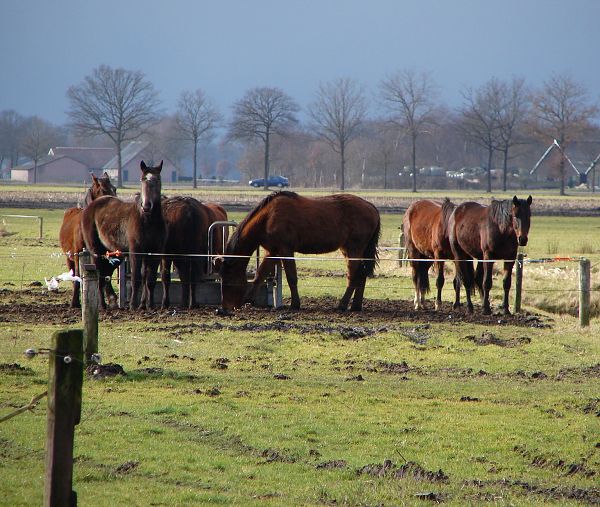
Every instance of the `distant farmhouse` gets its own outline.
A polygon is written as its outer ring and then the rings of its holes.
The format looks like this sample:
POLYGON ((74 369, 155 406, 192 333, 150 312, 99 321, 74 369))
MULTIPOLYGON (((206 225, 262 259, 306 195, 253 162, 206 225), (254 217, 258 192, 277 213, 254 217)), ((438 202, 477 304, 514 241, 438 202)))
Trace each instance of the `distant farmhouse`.
MULTIPOLYGON (((117 181, 118 161, 115 148, 61 147, 56 147, 49 150, 48 155, 39 160, 37 164, 37 175, 35 179, 39 183, 88 183, 90 179, 90 173, 97 175, 107 172, 113 181, 117 181)), ((161 161, 153 159, 157 156, 150 149, 150 142, 131 142, 122 149, 122 175, 123 183, 139 183, 140 171, 139 166, 142 159, 150 166, 161 161)), ((34 162, 29 162, 11 169, 11 180, 27 183, 33 183, 35 167, 34 162)), ((181 173, 180 169, 168 159, 164 158, 162 176, 163 182, 177 182, 181 173)))

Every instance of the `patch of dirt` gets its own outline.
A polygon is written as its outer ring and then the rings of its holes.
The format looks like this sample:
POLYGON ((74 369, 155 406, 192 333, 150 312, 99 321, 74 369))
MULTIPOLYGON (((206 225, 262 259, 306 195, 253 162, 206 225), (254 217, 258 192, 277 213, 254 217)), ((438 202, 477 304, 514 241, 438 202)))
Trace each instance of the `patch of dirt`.
POLYGON ((260 453, 260 457, 266 458, 264 463, 280 462, 289 463, 294 463, 297 461, 294 457, 288 456, 274 449, 265 449, 260 453))
POLYGON ((376 477, 388 477, 401 479, 409 477, 419 481, 442 482, 448 482, 449 478, 441 469, 436 472, 427 470, 417 463, 409 461, 399 467, 390 460, 386 460, 381 464, 373 464, 367 465, 356 471, 359 476, 364 474, 376 477))
POLYGON ((331 461, 323 462, 316 465, 315 468, 320 469, 342 469, 346 468, 347 464, 348 463, 344 460, 333 460, 331 461))
POLYGON ((569 476, 579 474, 589 478, 594 476, 598 473, 589 467, 583 460, 581 463, 569 463, 562 459, 546 455, 537 451, 528 450, 525 446, 516 446, 512 449, 516 453, 529 461, 531 466, 539 468, 545 468, 558 470, 562 472, 565 476, 569 476))
POLYGON ((482 346, 491 345, 495 345, 501 347, 515 347, 517 346, 531 343, 531 339, 525 336, 520 337, 512 339, 503 339, 498 337, 492 333, 487 331, 480 334, 482 335, 478 337, 471 335, 466 336, 462 339, 469 341, 471 341, 478 345, 482 346))
POLYGON ((582 488, 562 486, 555 486, 547 487, 529 483, 525 481, 509 479, 501 479, 488 481, 480 480, 464 481, 465 486, 474 486, 482 488, 492 487, 511 488, 517 488, 526 492, 542 496, 550 500, 563 500, 561 499, 575 500, 592 505, 596 505, 600 504, 600 488, 593 487, 591 488, 582 488))
POLYGON ((139 466, 140 462, 138 461, 128 461, 120 465, 114 470, 114 474, 120 475, 124 475, 129 473, 134 470, 139 466))
POLYGON ((34 371, 30 368, 21 366, 17 363, 0 363, 0 373, 12 374, 25 375, 33 375, 34 371))
MULTIPOLYGON (((483 315, 479 306, 472 315, 464 311, 437 311, 430 309, 415 311, 412 301, 394 301, 366 299, 362 312, 341 312, 336 310, 338 299, 331 297, 315 298, 303 297, 301 310, 293 312, 288 309, 274 310, 246 306, 228 317, 215 317, 215 307, 206 306, 191 310, 177 309, 176 313, 171 310, 133 311, 124 309, 100 310, 100 320, 112 322, 142 322, 162 324, 162 327, 148 327, 153 331, 162 330, 170 332, 176 338, 188 333, 219 331, 225 329, 244 332, 277 331, 293 331, 305 334, 319 334, 338 335, 345 339, 358 339, 397 329, 415 343, 426 341, 429 337, 426 332, 429 324, 437 322, 472 323, 494 326, 509 325, 523 327, 550 327, 550 320, 528 313, 505 316, 501 314, 483 315), (298 316, 315 322, 297 323, 293 321, 298 316), (414 325, 410 329, 403 328, 398 324, 408 322, 414 325), (199 323, 188 323, 192 318, 199 323)), ((48 291, 44 288, 30 288, 23 290, 4 289, 0 291, 0 321, 24 323, 75 324, 81 322, 81 310, 69 307, 71 290, 48 291)))
POLYGON ((118 364, 114 363, 108 363, 106 364, 94 364, 90 365, 86 368, 86 372, 91 378, 96 379, 101 379, 109 377, 122 376, 127 376, 122 366, 118 364))

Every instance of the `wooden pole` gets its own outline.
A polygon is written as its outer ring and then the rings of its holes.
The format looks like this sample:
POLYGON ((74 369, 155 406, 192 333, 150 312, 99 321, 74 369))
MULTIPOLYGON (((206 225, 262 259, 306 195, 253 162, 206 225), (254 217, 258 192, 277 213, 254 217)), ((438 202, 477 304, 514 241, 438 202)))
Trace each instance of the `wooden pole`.
POLYGON ((119 269, 119 298, 118 304, 119 308, 125 308, 127 305, 127 267, 128 259, 127 257, 123 257, 118 269, 119 269))
POLYGON ((38 216, 39 226, 39 238, 40 240, 43 239, 43 218, 42 216, 38 216))
POLYGON ((580 292, 579 303, 579 311, 580 327, 588 327, 590 323, 590 259, 580 258, 579 277, 579 288, 580 292))
POLYGON ((521 309, 522 291, 523 267, 523 263, 524 257, 523 253, 518 253, 516 261, 515 278, 515 288, 514 311, 516 313, 520 313, 521 309))
POLYGON ((84 329, 84 354, 86 366, 90 364, 92 355, 98 352, 98 325, 99 303, 100 294, 99 291, 99 278, 98 271, 95 264, 91 262, 91 255, 89 251, 84 250, 80 256, 80 272, 82 276, 82 318, 84 329))
POLYGON ((64 330, 55 332, 52 336, 51 348, 49 356, 48 403, 46 464, 44 498, 44 507, 77 506, 77 494, 72 488, 73 464, 74 426, 80 422, 83 373, 83 348, 83 330, 64 330))

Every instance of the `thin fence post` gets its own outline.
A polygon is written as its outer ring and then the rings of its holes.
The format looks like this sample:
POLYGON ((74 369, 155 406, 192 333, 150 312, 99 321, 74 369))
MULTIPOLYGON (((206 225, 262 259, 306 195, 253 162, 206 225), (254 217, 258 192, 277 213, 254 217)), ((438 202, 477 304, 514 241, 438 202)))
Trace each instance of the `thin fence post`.
POLYGON ((579 273, 579 288, 580 292, 579 301, 579 318, 581 327, 587 327, 590 323, 590 259, 580 258, 579 273))
POLYGON ((39 238, 40 240, 43 239, 43 218, 42 216, 38 216, 39 226, 39 238))
POLYGON ((84 327, 84 353, 86 366, 91 363, 92 355, 98 352, 98 333, 99 295, 99 275, 95 263, 91 263, 91 253, 85 249, 80 256, 80 272, 82 276, 82 319, 84 327))
POLYGON ((521 309, 522 293, 523 265, 524 257, 523 253, 518 253, 516 261, 515 278, 515 287, 514 310, 515 313, 520 313, 521 309))
POLYGON ((83 374, 82 357, 83 330, 64 330, 55 332, 52 336, 49 358, 48 401, 46 456, 44 501, 44 507, 77 506, 77 493, 72 489, 73 465, 74 427, 80 422, 83 374))
POLYGON ((128 257, 123 257, 118 269, 119 269, 119 289, 118 304, 119 308, 125 308, 127 304, 127 269, 128 257))

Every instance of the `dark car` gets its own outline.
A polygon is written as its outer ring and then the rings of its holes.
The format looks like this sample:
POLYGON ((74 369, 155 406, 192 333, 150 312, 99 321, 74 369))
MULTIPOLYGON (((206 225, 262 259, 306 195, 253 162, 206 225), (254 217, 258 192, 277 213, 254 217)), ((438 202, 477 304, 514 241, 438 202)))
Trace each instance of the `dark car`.
MULTIPOLYGON (((280 188, 289 186, 289 181, 286 177, 278 175, 272 175, 267 178, 267 186, 271 187, 275 186, 280 188)), ((265 186, 265 178, 254 179, 249 181, 249 185, 256 188, 265 186)))

